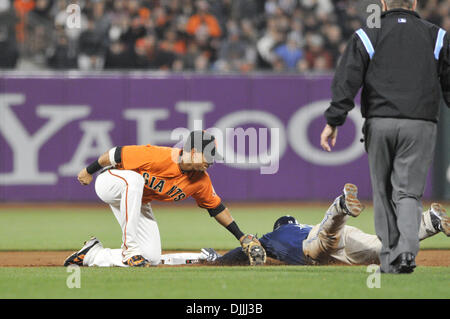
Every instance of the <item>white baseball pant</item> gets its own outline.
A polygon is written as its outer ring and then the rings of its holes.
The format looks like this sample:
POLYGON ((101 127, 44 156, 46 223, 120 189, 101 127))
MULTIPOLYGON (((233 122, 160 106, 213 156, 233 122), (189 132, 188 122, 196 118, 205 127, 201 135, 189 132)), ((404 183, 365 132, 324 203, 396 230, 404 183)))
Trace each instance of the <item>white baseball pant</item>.
MULTIPOLYGON (((379 256, 382 246, 381 242, 376 235, 367 234, 355 227, 346 225, 345 224, 349 216, 344 214, 339 204, 339 198, 337 198, 334 203, 330 206, 324 218, 320 224, 314 226, 307 238, 303 243, 303 250, 311 264, 328 264, 338 262, 354 265, 380 264, 379 256)), ((436 234, 437 232, 432 225, 429 211, 425 211, 422 215, 419 232, 419 239, 422 240, 436 234)))
POLYGON ((104 248, 101 244, 96 246, 89 250, 84 259, 83 265, 88 266, 98 266, 102 267, 119 266, 124 267, 127 260, 133 256, 137 255, 141 255, 154 265, 159 264, 161 259, 161 244, 158 226, 153 214, 150 203, 142 204, 142 199, 144 184, 144 178, 139 174, 134 171, 111 169, 97 176, 95 183, 95 190, 99 198, 104 202, 109 204, 122 230, 122 244, 121 249, 114 249, 104 248))

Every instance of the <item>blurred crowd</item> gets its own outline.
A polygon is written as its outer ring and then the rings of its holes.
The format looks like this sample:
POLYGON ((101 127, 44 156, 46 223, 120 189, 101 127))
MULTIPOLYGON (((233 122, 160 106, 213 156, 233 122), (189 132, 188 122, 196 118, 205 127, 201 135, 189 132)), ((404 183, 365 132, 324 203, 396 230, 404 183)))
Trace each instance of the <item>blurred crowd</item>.
MULTIPOLYGON (((77 0, 0 0, 0 68, 107 70, 123 69, 213 72, 233 72, 266 71, 289 72, 326 72, 334 69, 350 35, 366 22, 357 4, 361 1, 347 0, 77 0)), ((446 0, 421 1, 420 15, 450 31, 450 1, 446 0)))

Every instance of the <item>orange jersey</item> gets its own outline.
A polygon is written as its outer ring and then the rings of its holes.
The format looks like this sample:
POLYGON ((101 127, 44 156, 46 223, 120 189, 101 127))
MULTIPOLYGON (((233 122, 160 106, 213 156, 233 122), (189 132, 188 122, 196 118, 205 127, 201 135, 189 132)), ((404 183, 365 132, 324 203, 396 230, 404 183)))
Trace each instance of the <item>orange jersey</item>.
POLYGON ((207 209, 213 209, 219 206, 221 202, 221 198, 216 195, 209 176, 206 172, 187 172, 183 173, 180 169, 177 160, 181 150, 176 148, 156 146, 152 145, 135 145, 131 146, 123 146, 121 152, 121 163, 117 165, 117 169, 132 170, 144 177, 145 183, 143 197, 143 204, 153 200, 166 201, 179 201, 187 198, 191 196, 195 199, 199 207, 207 209))

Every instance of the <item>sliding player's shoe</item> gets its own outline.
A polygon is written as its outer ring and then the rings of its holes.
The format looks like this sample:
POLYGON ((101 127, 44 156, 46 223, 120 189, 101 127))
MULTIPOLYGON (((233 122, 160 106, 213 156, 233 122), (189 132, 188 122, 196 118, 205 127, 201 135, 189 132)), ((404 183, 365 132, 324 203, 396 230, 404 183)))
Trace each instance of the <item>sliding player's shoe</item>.
POLYGON ((339 199, 339 203, 345 214, 355 217, 359 216, 364 209, 364 207, 357 197, 358 193, 358 189, 356 185, 348 183, 344 185, 343 194, 339 199))
POLYGON ((450 218, 446 215, 446 211, 444 207, 438 203, 433 203, 431 204, 430 213, 431 220, 433 227, 437 230, 435 231, 440 231, 444 233, 446 236, 450 237, 450 218))

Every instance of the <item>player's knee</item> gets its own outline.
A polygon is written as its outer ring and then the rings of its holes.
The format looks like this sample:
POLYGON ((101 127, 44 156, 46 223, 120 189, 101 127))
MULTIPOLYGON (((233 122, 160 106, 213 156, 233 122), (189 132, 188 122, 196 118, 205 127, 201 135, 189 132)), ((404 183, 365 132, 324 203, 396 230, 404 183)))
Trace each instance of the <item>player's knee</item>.
POLYGON ((139 174, 134 172, 130 172, 129 177, 128 175, 126 179, 128 184, 129 190, 133 191, 134 190, 142 191, 144 186, 145 182, 144 178, 139 174))
POLYGON ((102 190, 101 185, 105 183, 103 182, 102 181, 103 177, 102 175, 104 174, 101 174, 97 176, 94 183, 95 190, 97 194, 101 193, 102 190))
POLYGON ((95 186, 95 191, 98 197, 103 201, 107 203, 111 201, 113 196, 112 196, 108 190, 108 185, 104 174, 99 174, 101 175, 98 175, 95 181, 94 188, 95 186))
POLYGON ((322 232, 321 231, 318 235, 320 240, 322 250, 328 253, 332 253, 333 252, 337 249, 340 238, 341 237, 339 233, 337 234, 326 234, 322 232))

